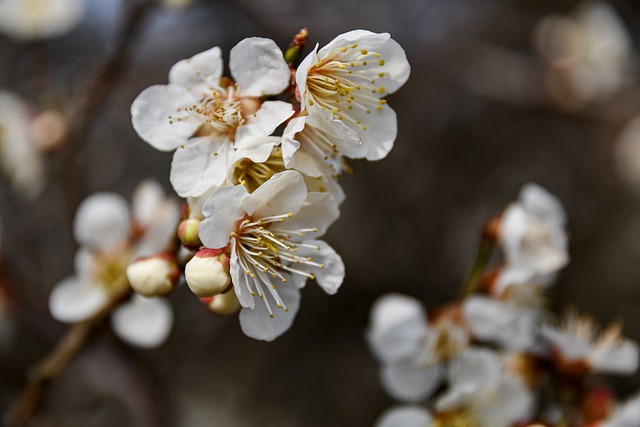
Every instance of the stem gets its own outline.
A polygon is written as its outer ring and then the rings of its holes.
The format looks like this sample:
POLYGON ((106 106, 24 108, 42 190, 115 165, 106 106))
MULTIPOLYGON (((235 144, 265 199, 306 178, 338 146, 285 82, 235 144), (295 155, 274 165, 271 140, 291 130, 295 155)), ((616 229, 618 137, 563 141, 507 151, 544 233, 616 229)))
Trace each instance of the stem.
POLYGON ((500 219, 498 218, 492 218, 486 222, 483 229, 482 236, 473 265, 463 284, 461 291, 461 299, 475 292, 492 255, 496 244, 500 219))
POLYGON ((112 295, 107 304, 99 311, 87 320, 74 324, 48 355, 29 370, 28 375, 28 381, 24 389, 10 408, 5 418, 7 426, 20 427, 25 426, 37 412, 49 384, 84 346, 94 330, 101 326, 115 308, 131 294, 131 288, 127 286, 117 293, 112 295))

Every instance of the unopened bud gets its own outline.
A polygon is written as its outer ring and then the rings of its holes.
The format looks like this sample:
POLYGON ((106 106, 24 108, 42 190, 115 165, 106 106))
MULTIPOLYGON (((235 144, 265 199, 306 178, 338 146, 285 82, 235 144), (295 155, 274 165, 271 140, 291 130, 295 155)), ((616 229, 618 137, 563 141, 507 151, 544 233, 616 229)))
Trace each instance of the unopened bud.
POLYGON ((200 222, 200 220, 196 219, 185 219, 179 224, 177 233, 180 240, 183 245, 188 248, 193 249, 198 249, 202 244, 198 234, 200 222))
POLYGON ((161 296, 169 294, 178 283, 180 272, 176 263, 173 257, 165 254, 158 254, 153 256, 141 258, 135 261, 127 267, 126 274, 131 287, 138 293, 146 297, 157 296, 161 296))
POLYGON ((185 278, 188 285, 192 292, 197 296, 201 298, 214 296, 222 293, 228 288, 231 281, 230 272, 230 256, 221 249, 200 249, 194 256, 185 266, 185 278))
POLYGON ((69 132, 69 124, 67 119, 61 112, 54 110, 45 110, 36 115, 32 120, 30 124, 30 132, 32 139, 40 152, 50 152, 60 147, 65 141, 69 132))
POLYGON ((232 289, 227 292, 222 294, 207 298, 201 298, 201 300, 211 312, 217 315, 230 315, 236 313, 241 307, 234 290, 232 289))

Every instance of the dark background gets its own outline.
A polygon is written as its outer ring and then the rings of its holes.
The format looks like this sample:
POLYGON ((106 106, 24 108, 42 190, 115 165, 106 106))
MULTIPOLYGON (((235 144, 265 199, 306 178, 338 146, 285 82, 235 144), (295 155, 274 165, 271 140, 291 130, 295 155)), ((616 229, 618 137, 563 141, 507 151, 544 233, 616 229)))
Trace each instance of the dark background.
MULTIPOLYGON (((338 295, 329 297, 311 283, 304 291, 301 309, 291 330, 272 344, 255 341, 242 335, 236 316, 216 319, 183 287, 171 296, 176 312, 175 329, 167 343, 158 350, 134 350, 121 343, 105 328, 53 383, 35 425, 146 426, 369 426, 393 401, 385 395, 378 380, 377 367, 363 340, 371 302, 384 292, 399 291, 419 297, 430 310, 454 298, 471 263, 484 221, 511 201, 525 182, 536 181, 557 195, 568 209, 572 260, 552 292, 555 307, 574 306, 592 313, 601 322, 624 317, 628 336, 640 339, 640 187, 622 180, 615 163, 616 140, 624 126, 640 109, 640 92, 634 84, 604 104, 567 112, 547 99, 543 83, 543 64, 536 58, 531 35, 536 23, 548 13, 567 13, 576 1, 446 0, 324 0, 312 2, 289 0, 198 1, 185 11, 158 10, 150 15, 121 78, 114 84, 87 137, 80 142, 80 173, 74 176, 78 199, 95 191, 112 190, 129 196, 138 181, 154 176, 168 187, 171 154, 157 152, 138 138, 130 123, 129 105, 140 91, 153 84, 165 84, 171 64, 218 44, 226 55, 239 40, 251 36, 271 37, 284 49, 301 26, 310 28, 310 43, 323 45, 342 32, 359 28, 390 33, 405 49, 412 68, 411 79, 388 101, 397 113, 399 133, 394 150, 382 162, 353 162, 355 173, 342 179, 347 196, 341 215, 325 239, 342 255, 348 274, 338 295), (524 61, 524 77, 476 47, 491 45, 524 61)), ((14 290, 16 334, 11 350, 0 355, 0 401, 3 408, 24 384, 26 368, 45 354, 68 327, 52 320, 46 309, 51 286, 73 271, 75 244, 71 235, 69 203, 62 203, 69 180, 68 166, 55 154, 48 159, 49 176, 45 194, 30 205, 0 180, 0 216, 4 225, 8 275, 14 290)), ((65 37, 37 44, 19 44, 7 38, 0 38, 0 86, 14 90, 35 102, 63 107, 81 92, 99 65, 114 49, 120 1, 91 1, 85 23, 65 37)), ((613 1, 635 43, 640 30, 640 7, 634 1, 613 1)), ((640 382, 638 376, 614 382, 622 395, 635 391, 640 382)))

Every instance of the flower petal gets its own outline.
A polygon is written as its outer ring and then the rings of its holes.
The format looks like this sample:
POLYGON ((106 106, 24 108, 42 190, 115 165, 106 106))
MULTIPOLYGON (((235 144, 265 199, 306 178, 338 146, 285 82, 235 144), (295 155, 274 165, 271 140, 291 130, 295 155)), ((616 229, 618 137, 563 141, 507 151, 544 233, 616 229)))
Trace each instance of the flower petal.
POLYGON ((423 304, 417 299, 402 294, 392 293, 379 297, 374 303, 371 310, 369 327, 366 334, 368 342, 375 355, 384 363, 393 363, 410 359, 416 356, 424 339, 427 328, 427 316, 423 304))
POLYGON ((180 61, 173 66, 169 73, 169 83, 180 86, 189 90, 195 94, 208 93, 215 89, 219 88, 220 80, 223 70, 223 65, 220 47, 214 47, 206 51, 199 53, 188 59, 180 61))
POLYGON ((265 95, 274 95, 283 91, 289 84, 289 68, 284 60, 282 52, 273 40, 256 37, 244 39, 233 48, 230 53, 229 67, 232 75, 238 84, 240 95, 258 97, 265 95))
POLYGON ((128 237, 130 230, 130 214, 127 200, 116 193, 101 192, 92 195, 83 200, 78 208, 74 221, 74 237, 81 245, 96 249, 105 249, 124 242, 128 237))
POLYGON ((111 323, 114 330, 120 338, 131 345, 143 348, 154 348, 159 346, 166 341, 171 331, 173 323, 173 311, 170 304, 164 298, 148 298, 135 294, 131 300, 118 307, 113 313, 111 317, 111 323))
POLYGON ((235 239, 232 239, 231 250, 230 269, 230 273, 236 296, 242 307, 252 309, 255 307, 255 302, 248 285, 249 277, 239 263, 236 248, 235 239))
POLYGON ((552 194, 542 187, 534 183, 526 183, 520 191, 519 198, 521 202, 528 214, 546 224, 553 225, 559 227, 564 227, 566 223, 566 213, 560 201, 552 194))
POLYGON ((415 402, 420 401, 430 396, 440 383, 441 377, 441 369, 439 365, 435 365, 427 368, 408 364, 391 364, 383 367, 381 371, 381 378, 384 386, 390 395, 396 399, 407 402, 415 402))
POLYGON ((243 202, 243 207, 245 211, 256 219, 274 215, 281 215, 290 212, 294 214, 298 213, 306 199, 307 195, 307 189, 302 176, 299 172, 288 170, 274 175, 257 189, 248 197, 243 202))
POLYGON ((247 119, 247 124, 238 127, 235 138, 234 144, 235 148, 247 149, 249 146, 254 145, 255 141, 263 138, 272 134, 276 128, 293 115, 294 111, 290 103, 279 101, 266 101, 255 114, 247 119))
POLYGON ((176 85, 155 85, 144 90, 134 101, 131 107, 132 121, 134 128, 141 138, 158 150, 165 151, 171 151, 183 144, 194 134, 200 125, 200 122, 185 120, 170 120, 170 117, 179 117, 185 114, 181 110, 192 105, 198 99, 185 89, 176 85))
POLYGON ((225 137, 211 137, 193 138, 189 144, 179 148, 175 151, 171 168, 170 180, 176 192, 183 197, 197 197, 213 187, 223 185, 231 162, 232 150, 230 144, 225 137))
MULTIPOLYGON (((246 144, 245 147, 241 148, 236 147, 232 161, 234 162, 243 158, 246 158, 255 163, 261 163, 266 161, 272 153, 274 147, 280 143, 280 138, 269 136, 253 139, 250 144, 246 144)), ((230 167, 229 173, 233 173, 233 171, 230 167)))
MULTIPOLYGON (((311 271, 320 287, 327 293, 331 295, 336 293, 344 280, 345 272, 344 264, 340 256, 336 253, 334 249, 325 242, 318 240, 305 240, 304 243, 315 247, 319 247, 320 251, 314 248, 302 247, 298 247, 297 255, 303 257, 309 257, 314 262, 325 266, 321 268, 314 267, 311 271)), ((303 269, 301 265, 297 265, 298 269, 303 269)))
MULTIPOLYGON (((339 217, 340 213, 334 198, 331 193, 323 193, 313 192, 308 194, 306 199, 300 210, 291 218, 287 219, 281 223, 276 223, 270 228, 273 230, 283 229, 287 230, 306 229, 318 228, 316 232, 308 232, 306 235, 314 238, 323 236, 331 224, 339 217)), ((296 240, 296 235, 291 238, 296 240)), ((304 238, 298 238, 298 240, 304 240, 304 238)))
POLYGON ((433 419, 428 410, 424 408, 416 406, 397 406, 384 412, 380 419, 376 422, 375 427, 430 427, 433 419))
POLYGON ((271 318, 264 300, 258 300, 253 310, 248 308, 243 308, 240 313, 240 324, 243 332, 248 336, 255 339, 267 341, 272 341, 290 328, 297 312, 299 308, 300 300, 300 295, 299 291, 296 287, 289 284, 278 285, 277 291, 288 310, 278 309, 275 302, 268 293, 263 297, 271 299, 269 303, 273 311, 274 317, 271 318))
POLYGON ((51 293, 49 300, 49 310, 53 317, 61 322, 72 323, 85 320, 99 311, 108 302, 108 296, 101 287, 88 285, 78 281, 75 277, 71 276, 62 280, 55 285, 51 293))
MULTIPOLYGON (((296 71, 296 75, 295 79, 297 88, 301 96, 301 99, 305 100, 305 95, 307 91, 307 82, 308 74, 310 70, 314 65, 318 63, 318 57, 317 53, 319 45, 317 43, 313 50, 302 60, 298 66, 296 71)), ((302 112, 304 111, 306 106, 303 101, 300 106, 302 112)))
POLYGON ((229 243, 230 237, 230 233, 235 230, 237 224, 243 217, 245 213, 242 204, 248 194, 244 186, 239 185, 232 187, 224 187, 215 192, 205 203, 203 207, 203 212, 206 218, 200 223, 199 233, 200 239, 206 247, 216 249, 225 247, 229 243))

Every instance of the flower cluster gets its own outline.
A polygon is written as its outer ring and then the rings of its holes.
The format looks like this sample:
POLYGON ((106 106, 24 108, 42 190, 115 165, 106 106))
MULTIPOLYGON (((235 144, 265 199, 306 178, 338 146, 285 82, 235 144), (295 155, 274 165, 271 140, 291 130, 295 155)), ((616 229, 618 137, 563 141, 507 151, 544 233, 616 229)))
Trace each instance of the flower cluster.
POLYGON ((421 302, 407 295, 391 294, 382 296, 373 305, 367 338, 372 351, 382 365, 381 381, 392 397, 410 404, 393 408, 384 413, 376 425, 380 427, 449 426, 500 427, 554 425, 623 427, 640 424, 640 399, 635 398, 618 405, 610 391, 592 382, 592 373, 631 374, 638 369, 638 344, 622 337, 620 324, 615 324, 599 333, 590 317, 571 312, 559 323, 553 321, 544 301, 544 290, 553 284, 558 273, 569 262, 565 211, 556 198, 535 184, 526 184, 521 191, 519 200, 509 205, 501 215, 487 222, 475 267, 466 285, 462 298, 428 316, 421 302), (494 246, 501 248, 503 261, 497 268, 485 271, 494 246))
MULTIPOLYGON (((136 98, 131 108, 133 126, 142 139, 158 150, 174 152, 170 180, 176 192, 187 199, 183 220, 178 229, 180 240, 186 249, 184 274, 187 285, 215 314, 229 314, 241 307, 240 321, 244 334, 262 340, 273 340, 289 328, 299 307, 300 290, 308 280, 314 280, 329 294, 336 293, 344 278, 344 265, 339 255, 320 238, 339 215, 339 207, 346 197, 336 179, 348 168, 347 159, 380 160, 392 149, 397 132, 396 116, 384 98, 404 84, 411 72, 404 51, 389 35, 357 30, 340 35, 323 48, 316 48, 295 67, 296 59, 306 41, 307 33, 303 29, 285 55, 272 40, 256 37, 244 39, 232 49, 229 58, 230 77, 223 76, 222 50, 216 47, 174 64, 169 73, 169 84, 149 87, 136 98)), ((153 283, 146 281, 145 295, 154 295, 153 283)), ((139 288, 137 275, 130 278, 135 289, 139 288)), ((141 266, 137 269, 148 279, 147 268, 141 266)))
MULTIPOLYGON (((64 322, 79 322, 91 317, 111 303, 127 297, 131 292, 128 267, 135 258, 160 260, 153 269, 165 285, 165 293, 170 292, 177 282, 179 272, 171 255, 157 255, 170 250, 175 227, 181 217, 178 202, 165 197, 163 188, 156 181, 145 181, 137 187, 133 196, 133 204, 131 208, 123 197, 115 193, 96 193, 84 200, 77 211, 74 223, 74 236, 80 246, 75 257, 75 274, 60 281, 54 288, 50 296, 49 305, 51 314, 58 320, 64 322)), ((170 333, 173 321, 173 312, 168 302, 161 298, 136 295, 115 309, 111 317, 113 329, 122 339, 133 345, 144 347, 154 347, 163 343, 170 333)))

